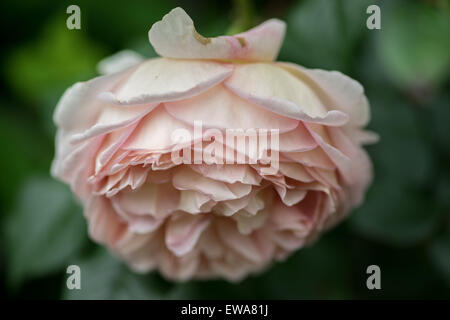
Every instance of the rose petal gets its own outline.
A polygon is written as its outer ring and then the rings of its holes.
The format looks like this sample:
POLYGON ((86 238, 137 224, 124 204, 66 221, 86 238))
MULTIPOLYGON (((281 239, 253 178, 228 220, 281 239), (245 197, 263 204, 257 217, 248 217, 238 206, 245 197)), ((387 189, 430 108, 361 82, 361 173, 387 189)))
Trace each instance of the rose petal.
POLYGON ((165 103, 165 107, 171 115, 179 120, 192 124, 196 121, 201 121, 203 127, 209 127, 221 129, 230 129, 234 128, 243 129, 257 129, 261 128, 268 129, 278 129, 282 132, 289 131, 297 127, 298 121, 284 117, 278 115, 263 109, 258 106, 239 97, 222 86, 217 86, 199 95, 185 100, 165 103))
POLYGON ((198 61, 176 60, 161 58, 154 58, 146 61, 138 66, 128 77, 123 83, 109 91, 100 94, 100 99, 108 103, 125 105, 144 104, 151 104, 188 98, 198 94, 218 84, 230 75, 233 69, 233 65, 209 61, 198 61))
POLYGON ((326 107, 330 110, 340 110, 349 116, 349 123, 358 126, 364 126, 370 121, 370 112, 368 100, 364 94, 364 90, 360 83, 338 71, 329 71, 318 69, 308 69, 301 66, 290 63, 279 63, 279 65, 287 70, 309 85, 314 88, 326 107))
POLYGON ((168 249, 178 256, 182 256, 192 250, 203 231, 210 225, 210 219, 204 215, 181 214, 179 215, 172 216, 166 228, 166 234, 165 239, 168 249))
POLYGON ((100 74, 104 75, 116 73, 125 70, 134 66, 144 61, 144 57, 134 51, 130 50, 123 50, 103 59, 98 63, 97 68, 100 74))
POLYGON ((327 125, 340 126, 344 124, 348 121, 348 116, 343 112, 336 110, 328 111, 322 103, 314 91, 301 81, 285 70, 275 65, 259 63, 237 65, 235 70, 232 75, 225 83, 228 88, 241 97, 273 112, 290 118, 300 120, 306 122, 313 122, 327 125))
POLYGON ((285 27, 285 23, 277 19, 272 19, 246 32, 232 36, 222 36, 214 38, 206 38, 197 33, 192 20, 183 9, 177 7, 163 17, 163 19, 153 25, 149 32, 149 39, 156 52, 162 56, 171 58, 192 59, 217 59, 240 60, 256 60, 271 61, 275 59, 277 55, 284 37, 285 27))

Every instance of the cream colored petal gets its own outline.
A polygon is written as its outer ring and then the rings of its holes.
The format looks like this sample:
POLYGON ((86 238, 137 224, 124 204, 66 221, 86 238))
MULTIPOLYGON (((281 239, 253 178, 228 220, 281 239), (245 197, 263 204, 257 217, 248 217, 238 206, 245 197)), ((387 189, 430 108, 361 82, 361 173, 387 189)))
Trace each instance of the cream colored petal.
POLYGON ((194 124, 195 121, 201 121, 203 128, 232 129, 278 129, 282 132, 289 131, 297 127, 298 121, 284 117, 264 109, 252 103, 241 98, 222 86, 217 86, 200 95, 184 100, 165 103, 166 109, 171 115, 179 120, 194 124))
POLYGON ((134 69, 134 70, 123 83, 107 92, 103 92, 99 97, 104 101, 109 103, 125 105, 158 103, 183 99, 194 96, 218 84, 230 75, 233 69, 232 64, 227 64, 209 61, 196 61, 178 60, 162 58, 154 58, 144 62, 134 69))
POLYGON ((156 52, 162 56, 171 58, 192 59, 219 59, 236 60, 271 61, 275 59, 281 46, 282 41, 284 37, 285 27, 285 23, 277 19, 271 19, 252 29, 234 36, 222 36, 214 38, 206 38, 200 35, 195 29, 192 19, 188 16, 184 10, 178 7, 174 9, 163 17, 163 19, 153 25, 149 32, 149 39, 156 52))
POLYGON ((318 69, 309 69, 290 63, 280 63, 281 66, 315 89, 316 92, 328 110, 340 110, 349 116, 349 123, 358 126, 364 126, 370 121, 370 110, 368 101, 364 93, 364 89, 359 82, 345 75, 338 71, 329 71, 318 69))
POLYGON ((178 214, 171 217, 167 225, 166 230, 165 239, 168 249, 178 256, 182 256, 191 251, 196 244, 202 233, 210 224, 210 219, 205 215, 178 214))
POLYGON ((343 112, 336 110, 328 111, 314 91, 308 85, 301 81, 290 73, 277 65, 260 63, 253 63, 251 64, 243 64, 237 65, 235 70, 230 78, 225 81, 225 85, 235 93, 241 97, 273 112, 293 119, 336 126, 340 126, 344 124, 348 121, 348 116, 343 112))
POLYGON ((134 66, 142 62, 145 58, 136 52, 131 50, 123 50, 103 59, 98 63, 97 68, 98 72, 103 75, 111 74, 119 72, 125 70, 134 66))

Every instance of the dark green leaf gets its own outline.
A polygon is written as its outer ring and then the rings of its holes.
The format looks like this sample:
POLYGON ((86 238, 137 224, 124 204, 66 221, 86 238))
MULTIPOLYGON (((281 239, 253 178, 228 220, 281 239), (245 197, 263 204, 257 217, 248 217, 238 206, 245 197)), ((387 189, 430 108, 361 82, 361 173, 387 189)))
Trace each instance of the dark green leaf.
POLYGON ((76 30, 68 30, 64 19, 58 19, 50 21, 42 31, 36 41, 20 48, 13 52, 7 62, 7 73, 9 84, 23 102, 30 103, 35 106, 48 132, 52 132, 52 114, 58 100, 66 88, 78 81, 84 81, 96 75, 95 66, 104 54, 98 45, 94 44, 88 40, 83 32, 76 30))
POLYGON ((379 177, 370 190, 363 205, 354 214, 351 219, 352 225, 362 236, 370 238, 386 244, 401 245, 411 245, 423 240, 432 234, 436 227, 438 220, 438 212, 431 201, 430 201, 421 193, 411 188, 397 180, 387 177, 379 177))
POLYGON ((352 53, 357 41, 365 30, 366 9, 369 4, 368 0, 360 1, 342 0, 338 1, 316 0, 306 0, 301 2, 289 11, 287 18, 287 32, 280 56, 280 60, 288 60, 302 64, 307 66, 328 69, 335 69, 343 71, 347 70, 352 57, 352 53))
POLYGON ((4 238, 7 256, 8 278, 12 285, 18 285, 28 278, 52 272, 64 267, 70 257, 79 250, 86 238, 86 226, 80 209, 74 202, 72 194, 68 187, 47 177, 33 177, 27 181, 17 199, 16 205, 13 211, 7 218, 4 228, 4 238))
POLYGON ((382 27, 379 39, 381 57, 390 76, 399 86, 419 86, 429 84, 436 84, 443 80, 449 74, 450 60, 450 9, 434 7, 430 4, 418 1, 404 5, 406 1, 401 1, 385 14, 382 13, 382 27))
POLYGON ((116 300, 129 299, 162 299, 168 294, 171 286, 154 273, 143 275, 136 274, 132 271, 120 261, 105 250, 107 249, 99 248, 94 254, 86 258, 73 259, 71 264, 78 265, 81 271, 81 289, 75 289, 69 290, 65 282, 63 291, 65 299, 112 299, 116 300))
POLYGON ((432 260, 437 270, 441 273, 450 286, 450 230, 446 230, 448 231, 442 235, 437 239, 433 243, 430 250, 432 260))

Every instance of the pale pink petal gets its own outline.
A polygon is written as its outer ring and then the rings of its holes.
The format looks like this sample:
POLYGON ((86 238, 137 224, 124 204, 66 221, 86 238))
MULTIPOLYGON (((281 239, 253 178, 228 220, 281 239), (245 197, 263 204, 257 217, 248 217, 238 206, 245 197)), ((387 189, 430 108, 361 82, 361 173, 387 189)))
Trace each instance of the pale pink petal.
POLYGON ((119 217, 112 207, 109 201, 102 197, 97 197, 95 196, 90 198, 85 209, 85 215, 89 220, 89 234, 91 238, 98 242, 106 244, 113 247, 121 238, 124 234, 126 230, 126 224, 119 217))
POLYGON ((325 185, 325 186, 334 188, 338 190, 342 188, 341 187, 338 180, 337 173, 337 172, 329 170, 325 170, 320 168, 305 167, 305 168, 310 175, 317 181, 325 185))
POLYGON ((201 252, 205 254, 208 258, 213 259, 218 259, 224 254, 225 250, 224 246, 221 242, 214 228, 209 227, 202 234, 200 239, 198 243, 199 249, 201 252))
POLYGON ((109 133, 103 141, 102 145, 98 151, 96 161, 95 168, 95 172, 98 173, 108 161, 112 158, 114 154, 118 149, 122 147, 126 140, 128 139, 135 129, 137 124, 134 124, 122 129, 109 133))
POLYGON ((373 144, 379 141, 380 138, 378 134, 372 131, 366 130, 361 129, 361 128, 345 126, 346 127, 341 127, 353 142, 354 143, 358 145, 368 145, 373 144))
POLYGON ((298 203, 304 199, 306 195, 307 192, 305 190, 295 189, 289 189, 285 187, 278 186, 274 186, 279 195, 281 200, 284 204, 288 206, 292 206, 298 203))
POLYGON ((259 211, 264 208, 265 204, 265 200, 259 190, 252 190, 252 192, 245 196, 241 198, 232 200, 223 201, 214 206, 214 212, 226 216, 230 216, 241 210, 244 210, 254 215, 259 211))
POLYGON ((314 179, 301 164, 295 163, 280 162, 279 167, 280 172, 284 175, 290 178, 295 179, 299 181, 306 182, 312 182, 315 180, 314 179))
POLYGON ((332 162, 327 154, 319 148, 314 149, 309 151, 301 152, 295 152, 283 153, 284 156, 305 166, 313 167, 317 167, 329 170, 334 170, 336 167, 334 163, 332 162))
POLYGON ((70 137, 70 143, 75 144, 93 137, 108 133, 130 125, 134 124, 157 106, 156 104, 137 106, 132 107, 134 108, 124 108, 120 106, 105 103, 98 100, 94 104, 101 104, 103 108, 95 124, 85 131, 74 134, 70 137))
POLYGON ((360 83, 338 71, 327 71, 319 69, 309 69, 290 63, 279 63, 279 65, 289 71, 314 89, 326 107, 330 110, 340 110, 349 116, 349 123, 355 126, 364 126, 370 121, 370 113, 368 100, 364 94, 364 90, 360 83))
POLYGON ((277 19, 272 19, 246 32, 232 36, 222 36, 214 38, 206 38, 197 33, 192 20, 183 9, 178 7, 163 17, 163 19, 153 25, 149 32, 149 39, 156 52, 162 56, 171 58, 194 59, 216 59, 239 60, 250 60, 271 61, 275 59, 277 55, 284 37, 285 27, 285 23, 277 19))
POLYGON ((298 127, 295 129, 285 133, 279 134, 279 152, 299 152, 311 150, 318 146, 317 144, 308 131, 304 126, 302 122, 299 122, 298 127))
POLYGON ((183 99, 194 96, 220 83, 230 75, 233 69, 232 65, 210 61, 198 61, 176 60, 160 58, 154 58, 146 61, 139 65, 122 83, 108 91, 101 94, 100 97, 103 101, 114 104, 126 105, 143 104, 150 104, 183 99))
POLYGON ((144 57, 134 51, 130 50, 123 50, 105 58, 98 63, 97 68, 100 74, 104 75, 117 73, 130 68, 144 61, 144 57))
POLYGON ((136 190, 125 190, 116 195, 115 197, 122 210, 137 215, 151 215, 157 218, 163 218, 177 209, 179 198, 179 191, 174 188, 169 182, 165 184, 145 184, 136 190))
MULTIPOLYGON (((180 143, 174 139, 173 134, 178 130, 185 130, 193 139, 193 131, 191 127, 173 117, 166 112, 165 108, 162 105, 157 108, 148 114, 140 121, 138 126, 134 132, 123 147, 124 149, 131 150, 136 150, 157 151, 162 152, 172 150, 173 146, 178 146, 180 143)), ((189 140, 190 145, 191 140, 189 140)))
POLYGON ((174 187, 180 190, 194 190, 209 196, 212 200, 221 201, 240 198, 248 194, 251 190, 251 186, 239 183, 229 184, 207 178, 189 168, 181 168, 173 175, 173 183, 174 187))
POLYGON ((278 129, 282 132, 289 131, 297 127, 298 121, 284 117, 278 115, 263 109, 256 105, 237 96, 222 86, 217 86, 200 95, 187 99, 165 103, 166 109, 171 115, 179 120, 192 124, 196 121, 201 121, 203 126, 221 129, 230 129, 235 128, 244 129, 256 129, 260 128, 269 129, 278 129))
POLYGON ((167 225, 165 239, 168 249, 178 256, 182 256, 192 250, 201 234, 210 224, 210 219, 204 215, 199 215, 181 214, 179 215, 173 215, 167 225))
POLYGON ((257 185, 261 182, 262 178, 252 169, 247 165, 242 164, 206 165, 203 164, 199 165, 189 165, 193 170, 199 173, 208 178, 229 183, 233 183, 238 182, 246 184, 257 185))
POLYGON ((241 255, 245 258, 251 261, 260 263, 264 259, 259 249, 256 244, 256 241, 252 237, 241 234, 238 230, 235 222, 231 220, 227 219, 222 219, 219 226, 217 230, 221 240, 228 246, 241 255))
POLYGON ((132 232, 139 234, 146 234, 150 233, 154 231, 160 227, 164 221, 164 219, 157 219, 152 216, 148 215, 137 215, 123 210, 120 204, 120 199, 116 197, 111 198, 111 203, 114 209, 120 216, 128 225, 128 229, 132 232))
POLYGON ((351 194, 353 205, 359 205, 362 201, 366 190, 372 179, 372 165, 368 156, 364 149, 354 145, 348 137, 338 128, 330 128, 329 132, 334 145, 342 151, 347 157, 351 159, 350 163, 351 169, 346 178, 351 187, 351 194))
POLYGON ((322 149, 326 153, 330 159, 336 166, 345 179, 349 179, 351 175, 351 159, 342 152, 338 148, 334 147, 331 143, 326 141, 327 137, 320 134, 320 130, 316 132, 317 127, 306 125, 311 134, 322 149))
POLYGON ((93 126, 100 113, 104 109, 104 104, 98 102, 96 98, 100 93, 111 89, 127 76, 127 71, 119 73, 95 78, 86 82, 80 82, 67 89, 59 101, 56 107, 53 118, 56 125, 61 129, 71 132, 78 133, 86 130, 93 126))
POLYGON ((147 272, 157 267, 160 260, 161 253, 164 249, 163 232, 160 228, 154 232, 146 234, 137 234, 129 231, 120 241, 116 246, 115 251, 117 253, 130 263, 131 268, 137 272, 147 272))
POLYGON ((212 208, 216 203, 216 202, 206 195, 200 192, 195 191, 191 190, 180 190, 180 202, 179 200, 178 210, 182 210, 191 214, 210 212, 212 208))
POLYGON ((251 64, 243 64, 237 65, 235 70, 230 78, 226 80, 225 85, 235 93, 241 97, 275 113, 285 116, 289 118, 303 121, 335 126, 340 126, 344 124, 348 121, 348 116, 343 112, 336 110, 328 111, 322 103, 316 93, 309 87, 287 71, 275 65, 259 63, 253 63, 251 64))
POLYGON ((258 229, 262 227, 266 221, 268 214, 267 210, 263 210, 254 215, 249 213, 245 211, 240 211, 232 216, 237 223, 237 227, 239 232, 244 235, 250 235, 253 231, 258 229))

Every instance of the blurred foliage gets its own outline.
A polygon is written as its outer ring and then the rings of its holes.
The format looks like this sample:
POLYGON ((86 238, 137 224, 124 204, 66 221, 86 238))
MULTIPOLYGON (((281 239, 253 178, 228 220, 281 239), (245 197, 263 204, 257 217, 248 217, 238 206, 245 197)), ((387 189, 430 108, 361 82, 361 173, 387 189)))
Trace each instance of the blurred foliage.
POLYGON ((342 70, 340 71, 347 72, 353 57, 355 47, 363 34, 367 31, 365 22, 367 17, 364 10, 375 1, 363 0, 358 1, 350 0, 340 0, 336 1, 322 0, 305 0, 293 5, 287 14, 287 34, 279 59, 300 63, 308 67, 342 70))
POLYGON ((219 298, 302 298, 358 298, 381 299, 404 298, 450 298, 450 41, 450 6, 447 0, 422 1, 316 0, 255 0, 250 4, 243 1, 228 2, 196 1, 139 1, 119 2, 82 0, 76 2, 81 8, 82 29, 69 31, 65 24, 68 1, 32 0, 24 2, 5 0, 0 3, 2 40, 0 86, 0 137, 2 176, 0 183, 0 273, 1 295, 11 298, 128 299, 219 298), (147 30, 174 6, 183 6, 193 19, 200 33, 210 37, 276 16, 287 22, 287 33, 278 60, 291 61, 308 67, 340 70, 361 82, 371 103, 372 119, 369 127, 380 134, 381 142, 367 148, 374 162, 375 178, 363 205, 352 213, 349 219, 325 235, 313 246, 303 249, 259 275, 251 276, 237 284, 221 281, 173 283, 165 281, 158 273, 140 275, 133 272, 104 249, 88 240, 84 218, 68 187, 51 179, 48 174, 53 152, 54 129, 51 116, 58 99, 68 86, 96 75, 96 63, 102 58, 122 49, 133 49, 146 56, 156 56, 147 40, 147 30), (366 267, 372 264, 380 265, 382 275, 382 290, 369 291, 366 287, 366 267), (66 285, 66 267, 71 264, 80 265, 82 272, 82 290, 67 290, 66 285), (381 7, 381 30, 368 30, 366 9, 372 3, 381 7))
POLYGON ((62 289, 64 298, 69 299, 161 299, 166 298, 172 286, 165 282, 160 278, 154 274, 150 275, 137 275, 102 248, 98 248, 92 255, 78 259, 73 259, 71 264, 79 265, 82 274, 81 279, 81 290, 68 290, 65 281, 62 289))
POLYGON ((103 55, 98 47, 84 37, 82 33, 68 32, 64 19, 56 19, 50 21, 44 26, 44 30, 38 35, 38 40, 19 48, 11 55, 6 64, 7 68, 6 74, 13 91, 22 101, 40 109, 37 113, 41 116, 45 126, 51 131, 54 106, 62 92, 74 82, 95 77, 95 66, 103 55))
POLYGON ((388 31, 380 40, 380 46, 381 56, 393 81, 400 86, 436 85, 445 80, 450 66, 450 39, 449 35, 450 25, 450 10, 437 10, 424 2, 414 2, 407 6, 397 3, 384 17, 384 26, 388 31))
POLYGON ((7 260, 7 266, 10 271, 7 283, 15 288, 28 278, 35 276, 44 275, 66 266, 69 258, 73 256, 81 247, 83 243, 87 239, 86 226, 79 206, 75 204, 72 193, 68 187, 48 177, 30 177, 19 194, 17 202, 13 211, 4 221, 3 240, 7 260))

